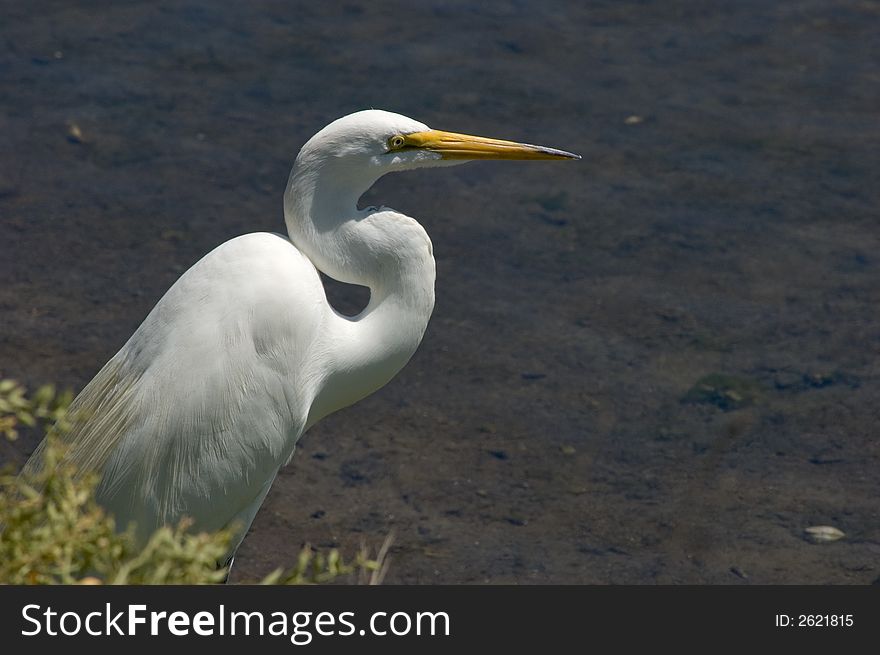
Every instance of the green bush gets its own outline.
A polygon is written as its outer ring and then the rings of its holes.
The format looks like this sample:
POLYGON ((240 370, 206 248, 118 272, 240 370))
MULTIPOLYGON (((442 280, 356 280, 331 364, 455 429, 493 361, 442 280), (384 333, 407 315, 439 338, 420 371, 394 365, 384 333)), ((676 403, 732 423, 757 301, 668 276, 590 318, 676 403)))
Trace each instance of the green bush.
MULTIPOLYGON (((132 530, 117 532, 113 519, 95 502, 94 493, 98 480, 97 474, 79 475, 71 465, 63 463, 63 444, 52 435, 65 429, 65 411, 73 396, 68 392, 57 394, 52 386, 43 387, 29 398, 21 385, 9 379, 0 382, 0 431, 12 440, 16 437, 20 426, 40 426, 49 433, 42 470, 28 478, 7 473, 0 476, 0 584, 187 584, 218 583, 225 580, 228 571, 216 565, 225 558, 233 534, 227 531, 195 534, 187 530, 189 523, 185 520, 175 527, 162 527, 153 534, 143 548, 138 548, 132 530)), ((261 580, 260 584, 307 584, 328 582, 339 579, 374 584, 381 582, 387 567, 388 538, 374 559, 363 546, 350 561, 345 561, 335 549, 326 554, 313 552, 308 546, 301 551, 295 566, 287 570, 278 569, 261 580)))

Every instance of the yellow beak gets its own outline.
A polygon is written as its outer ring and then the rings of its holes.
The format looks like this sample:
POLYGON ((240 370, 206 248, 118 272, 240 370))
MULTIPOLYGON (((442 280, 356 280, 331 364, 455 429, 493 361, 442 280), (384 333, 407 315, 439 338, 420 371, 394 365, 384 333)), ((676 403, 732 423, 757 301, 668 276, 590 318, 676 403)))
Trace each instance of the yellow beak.
POLYGON ((580 155, 548 147, 436 130, 431 130, 403 135, 404 141, 401 149, 416 148, 439 153, 445 159, 463 159, 472 160, 481 159, 538 160, 581 159, 580 155))

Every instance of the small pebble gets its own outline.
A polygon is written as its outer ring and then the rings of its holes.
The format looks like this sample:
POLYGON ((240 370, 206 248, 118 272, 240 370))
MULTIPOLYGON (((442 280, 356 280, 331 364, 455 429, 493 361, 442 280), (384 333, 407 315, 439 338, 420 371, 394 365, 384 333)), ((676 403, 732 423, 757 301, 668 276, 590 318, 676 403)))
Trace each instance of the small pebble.
POLYGON ((806 539, 815 543, 828 543, 836 541, 845 537, 845 533, 833 526, 811 526, 804 530, 806 539))
POLYGON ((70 123, 68 127, 68 132, 67 137, 70 142, 79 144, 84 142, 83 134, 79 126, 75 123, 70 123))

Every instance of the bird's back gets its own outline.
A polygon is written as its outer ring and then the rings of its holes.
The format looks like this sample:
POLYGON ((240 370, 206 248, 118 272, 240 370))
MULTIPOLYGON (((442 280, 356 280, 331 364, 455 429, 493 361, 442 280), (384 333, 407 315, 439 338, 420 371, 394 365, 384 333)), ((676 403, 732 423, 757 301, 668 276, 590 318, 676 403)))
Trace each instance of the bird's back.
MULTIPOLYGON (((97 471, 103 475, 97 491, 98 500, 116 516, 118 526, 135 521, 142 538, 161 525, 190 516, 198 529, 217 530, 237 519, 250 523, 279 468, 290 458, 324 374, 325 363, 315 345, 320 338, 327 309, 323 290, 315 268, 288 240, 276 235, 258 232, 228 241, 201 259, 171 287, 124 346, 77 397, 71 407, 73 429, 61 439, 69 446, 66 457, 82 472, 97 471)), ((27 463, 25 472, 39 466, 43 444, 27 463)))

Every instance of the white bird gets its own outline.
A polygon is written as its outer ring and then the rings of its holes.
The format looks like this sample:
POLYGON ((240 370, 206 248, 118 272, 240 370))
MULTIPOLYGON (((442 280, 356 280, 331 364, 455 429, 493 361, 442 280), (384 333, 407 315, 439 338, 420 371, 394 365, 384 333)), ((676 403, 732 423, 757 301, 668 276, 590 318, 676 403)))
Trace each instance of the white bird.
MULTIPOLYGON (((358 209, 358 198, 385 173, 483 159, 580 159, 577 155, 551 148, 432 130, 405 116, 375 109, 348 115, 329 124, 304 145, 295 161, 283 199, 289 239, 270 233, 251 233, 223 243, 186 271, 164 295, 129 340, 72 402, 70 413, 74 427, 62 438, 68 446, 66 457, 82 473, 93 470, 101 475, 96 500, 114 515, 120 528, 135 522, 138 538, 144 540, 158 527, 190 516, 195 530, 234 529, 230 559, 251 524, 281 466, 289 462, 299 437, 321 418, 355 402, 382 387, 408 362, 420 343, 434 305, 435 265, 430 238, 417 221, 388 207, 358 209), (343 282, 369 287, 368 307, 354 317, 343 316, 329 305, 317 271, 343 282)), ((25 466, 24 473, 39 469, 44 440, 25 466)))

